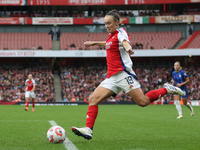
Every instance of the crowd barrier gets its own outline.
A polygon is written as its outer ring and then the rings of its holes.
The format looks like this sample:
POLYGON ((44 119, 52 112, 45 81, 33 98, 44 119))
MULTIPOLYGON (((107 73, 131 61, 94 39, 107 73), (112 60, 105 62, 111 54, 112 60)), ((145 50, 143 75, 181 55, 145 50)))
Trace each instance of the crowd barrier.
MULTIPOLYGON (((79 102, 36 102, 35 105, 38 106, 63 106, 68 105, 68 106, 72 105, 70 106, 83 105, 88 105, 88 102, 81 101, 79 102)), ((122 105, 137 104, 133 101, 125 101, 115 102, 117 101, 111 102, 104 101, 99 104, 101 105, 122 105)), ((0 105, 25 105, 25 102, 0 102, 0 105)), ((173 101, 165 102, 162 103, 161 101, 154 101, 156 102, 152 102, 151 105, 163 105, 161 104, 167 105, 165 104, 170 105, 174 105, 174 102, 173 101)), ((200 106, 200 100, 194 100, 189 102, 192 104, 190 105, 195 106, 200 106)), ((28 105, 32 105, 31 103, 28 105)))

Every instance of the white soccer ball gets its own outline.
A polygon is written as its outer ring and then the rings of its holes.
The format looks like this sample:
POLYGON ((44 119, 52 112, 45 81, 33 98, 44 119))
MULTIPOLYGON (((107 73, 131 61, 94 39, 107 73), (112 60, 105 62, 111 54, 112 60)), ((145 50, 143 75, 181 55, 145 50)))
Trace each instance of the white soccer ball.
POLYGON ((50 143, 63 143, 65 141, 66 137, 66 133, 64 129, 60 126, 54 126, 50 128, 47 133, 47 138, 50 143))

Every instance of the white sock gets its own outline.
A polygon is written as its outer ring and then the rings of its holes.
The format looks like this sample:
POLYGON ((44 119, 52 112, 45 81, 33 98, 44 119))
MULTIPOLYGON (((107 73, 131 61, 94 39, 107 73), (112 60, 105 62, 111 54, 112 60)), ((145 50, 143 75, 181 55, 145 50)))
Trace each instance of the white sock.
POLYGON ((190 104, 188 101, 187 104, 184 105, 189 108, 191 111, 193 109, 190 104))
POLYGON ((179 100, 175 100, 174 103, 176 106, 176 108, 178 112, 179 116, 182 115, 182 109, 180 103, 180 101, 179 100))

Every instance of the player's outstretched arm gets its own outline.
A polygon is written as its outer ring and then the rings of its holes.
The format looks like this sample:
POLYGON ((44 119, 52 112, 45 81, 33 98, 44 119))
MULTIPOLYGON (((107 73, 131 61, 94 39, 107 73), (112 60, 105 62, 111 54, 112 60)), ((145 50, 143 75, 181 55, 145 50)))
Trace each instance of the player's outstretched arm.
POLYGON ((128 41, 124 40, 122 43, 127 53, 130 55, 134 54, 134 52, 131 46, 128 41))
POLYGON ((106 41, 86 41, 84 44, 87 49, 88 47, 98 45, 96 46, 101 46, 105 47, 106 45, 106 41))

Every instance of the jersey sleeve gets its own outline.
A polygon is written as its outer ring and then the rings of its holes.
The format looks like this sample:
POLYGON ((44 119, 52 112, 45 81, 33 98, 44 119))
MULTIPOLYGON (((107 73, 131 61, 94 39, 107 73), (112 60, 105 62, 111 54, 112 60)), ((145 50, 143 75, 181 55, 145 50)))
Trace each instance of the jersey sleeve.
POLYGON ((34 86, 35 84, 36 86, 35 81, 36 80, 32 80, 34 86))
POLYGON ((27 79, 25 82, 25 85, 27 85, 27 79))
POLYGON ((119 29, 118 38, 118 39, 121 43, 125 40, 129 42, 130 43, 129 37, 127 33, 125 33, 127 32, 122 29, 119 29))
POLYGON ((188 77, 186 73, 187 72, 182 71, 182 75, 185 79, 186 78, 188 77))

